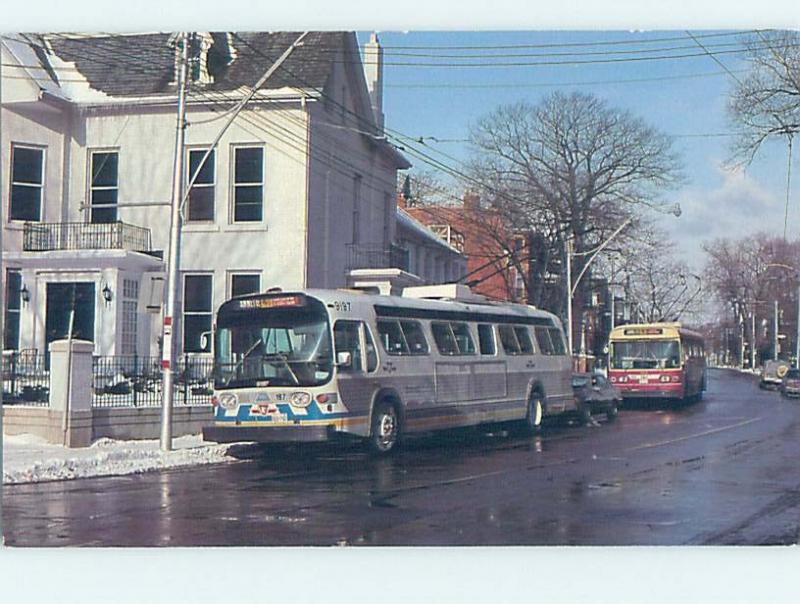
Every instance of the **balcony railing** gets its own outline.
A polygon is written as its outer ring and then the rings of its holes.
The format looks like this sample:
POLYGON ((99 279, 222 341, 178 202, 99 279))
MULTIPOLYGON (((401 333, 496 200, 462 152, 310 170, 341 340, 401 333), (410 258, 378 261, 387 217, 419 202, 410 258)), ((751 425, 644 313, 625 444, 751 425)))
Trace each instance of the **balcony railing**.
POLYGON ((149 229, 117 221, 108 223, 24 223, 23 251, 41 252, 59 250, 79 250, 122 249, 134 251, 151 252, 151 233, 149 229))
POLYGON ((409 253, 407 249, 392 244, 389 249, 350 244, 348 247, 348 257, 347 270, 361 269, 366 268, 376 269, 383 268, 396 268, 405 271, 409 271, 409 253))

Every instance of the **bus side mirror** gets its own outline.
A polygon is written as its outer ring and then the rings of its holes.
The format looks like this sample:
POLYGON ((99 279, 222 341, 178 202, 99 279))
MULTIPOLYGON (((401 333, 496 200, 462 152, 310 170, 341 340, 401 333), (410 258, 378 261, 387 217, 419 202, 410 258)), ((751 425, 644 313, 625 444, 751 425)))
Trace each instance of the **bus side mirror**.
POLYGON ((210 339, 212 335, 212 331, 201 332, 200 339, 200 343, 201 349, 205 351, 205 350, 210 349, 210 339))
POLYGON ((337 352, 337 366, 342 367, 350 367, 352 364, 352 357, 350 352, 337 352))

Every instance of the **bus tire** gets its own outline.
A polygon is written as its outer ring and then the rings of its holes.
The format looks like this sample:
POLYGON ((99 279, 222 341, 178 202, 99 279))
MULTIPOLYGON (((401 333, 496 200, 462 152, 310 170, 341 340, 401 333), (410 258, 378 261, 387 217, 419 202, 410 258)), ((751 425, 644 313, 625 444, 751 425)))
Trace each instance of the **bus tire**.
POLYGON ((525 434, 532 435, 541 431, 542 422, 544 415, 544 407, 542 401, 542 397, 539 392, 534 391, 529 398, 526 415, 522 425, 525 434))
POLYGON ((374 406, 371 419, 370 434, 368 438, 368 444, 370 449, 374 454, 385 455, 396 449, 399 443, 400 431, 400 424, 398 411, 396 405, 389 401, 381 400, 374 406))

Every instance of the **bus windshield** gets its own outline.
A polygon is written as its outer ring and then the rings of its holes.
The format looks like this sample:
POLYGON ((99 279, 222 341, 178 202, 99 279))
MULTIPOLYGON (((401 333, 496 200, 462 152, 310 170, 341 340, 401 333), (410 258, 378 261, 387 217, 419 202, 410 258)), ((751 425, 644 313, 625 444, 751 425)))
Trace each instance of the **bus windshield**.
POLYGON ((233 310, 219 315, 216 337, 215 356, 215 387, 219 389, 263 386, 319 386, 329 381, 332 375, 333 363, 328 316, 321 303, 309 300, 303 307, 247 310, 233 310))
POLYGON ((647 340, 645 341, 622 341, 613 343, 611 365, 611 369, 635 369, 680 368, 680 351, 679 342, 674 340, 670 341, 647 340))

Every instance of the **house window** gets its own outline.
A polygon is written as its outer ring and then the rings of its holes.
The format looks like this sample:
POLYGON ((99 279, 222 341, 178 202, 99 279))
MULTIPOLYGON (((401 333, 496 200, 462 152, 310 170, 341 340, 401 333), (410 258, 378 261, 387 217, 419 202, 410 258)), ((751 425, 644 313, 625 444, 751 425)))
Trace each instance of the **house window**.
POLYGON ((43 190, 44 162, 44 149, 12 145, 12 168, 9 216, 10 220, 33 221, 41 221, 43 190))
POLYGON ((117 221, 118 183, 118 152, 104 152, 91 152, 90 204, 91 208, 90 221, 94 223, 108 223, 117 221))
POLYGON ((233 274, 231 277, 231 297, 257 293, 260 291, 260 274, 233 274))
POLYGON ((123 279, 122 305, 121 342, 121 354, 137 354, 138 316, 139 282, 132 279, 123 279))
POLYGON ((197 174, 188 196, 186 216, 187 222, 194 221, 214 221, 215 191, 215 151, 211 151, 205 161, 201 164, 207 150, 189 150, 189 168, 187 176, 187 186, 191 181, 192 177, 197 174))
POLYGON ((183 315, 183 352, 210 352, 210 338, 206 338, 206 347, 203 346, 203 334, 211 331, 212 319, 212 275, 184 275, 183 315))
POLYGON ((353 201, 352 224, 352 243, 356 244, 360 243, 360 223, 361 189, 362 177, 358 175, 353 177, 353 201))
POLYGON ((234 222, 257 222, 263 219, 263 194, 264 184, 263 147, 243 147, 234 149, 234 222))
POLYGON ((6 297, 5 328, 3 343, 5 349, 18 350, 19 346, 19 336, 22 280, 20 270, 9 269, 6 273, 6 297))

